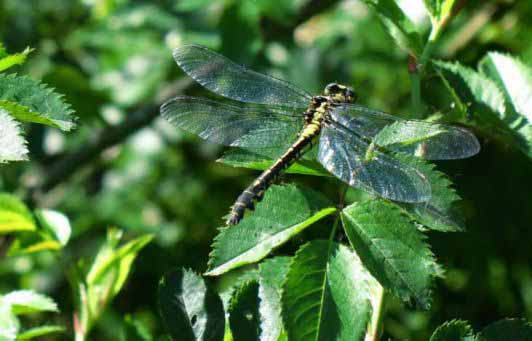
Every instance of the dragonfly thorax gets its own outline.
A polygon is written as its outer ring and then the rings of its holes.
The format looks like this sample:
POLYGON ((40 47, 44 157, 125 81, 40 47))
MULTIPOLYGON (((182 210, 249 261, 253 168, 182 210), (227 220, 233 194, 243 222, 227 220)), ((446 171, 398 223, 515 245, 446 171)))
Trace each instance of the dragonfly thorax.
POLYGON ((350 87, 346 86, 336 83, 331 83, 326 86, 324 91, 324 95, 328 97, 331 101, 339 103, 354 103, 357 98, 355 91, 350 87))

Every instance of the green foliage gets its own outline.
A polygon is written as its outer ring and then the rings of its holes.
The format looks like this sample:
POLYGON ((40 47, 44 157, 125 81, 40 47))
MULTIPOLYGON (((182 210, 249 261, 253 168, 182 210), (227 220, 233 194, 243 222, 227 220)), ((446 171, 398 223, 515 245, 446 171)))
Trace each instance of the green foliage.
POLYGON ((413 300, 420 306, 426 309, 430 308, 430 288, 432 279, 436 274, 436 266, 433 254, 425 243, 423 237, 409 218, 403 214, 399 208, 383 200, 379 199, 360 203, 356 203, 343 210, 342 218, 349 241, 366 267, 382 286, 391 291, 405 301, 413 300))
POLYGON ((31 231, 36 229, 35 222, 28 208, 16 197, 7 193, 0 193, 0 233, 6 233, 16 231, 31 231))
POLYGON ((265 195, 264 200, 257 204, 255 212, 237 225, 229 228, 222 228, 220 234, 215 238, 209 264, 207 275, 219 275, 239 266, 258 261, 265 257, 272 251, 302 231, 310 225, 335 211, 325 199, 315 192, 289 185, 290 186, 273 186, 265 195))
POLYGON ((16 161, 27 160, 27 156, 28 152, 26 142, 23 137, 21 129, 18 123, 10 116, 6 110, 0 108, 0 163, 11 161, 16 161))
POLYGON ((40 312, 57 312, 59 311, 55 302, 47 296, 35 292, 31 290, 14 291, 4 295, 0 295, 0 338, 3 340, 25 340, 45 335, 64 331, 63 327, 55 325, 45 325, 31 328, 21 331, 18 315, 34 314, 40 312))
POLYGON ((224 332, 224 313, 221 301, 211 287, 202 278, 191 271, 187 270, 179 269, 168 274, 162 279, 159 285, 158 301, 162 316, 167 329, 175 340, 221 340, 224 332))
POLYGON ((259 336, 259 299, 258 297, 259 287, 257 282, 253 281, 254 282, 245 282, 241 287, 234 291, 233 295, 229 303, 228 311, 229 315, 229 322, 232 336, 234 341, 257 340, 259 336))
POLYGON ((289 340, 328 340, 332 338, 340 340, 360 340, 365 333, 367 324, 372 309, 370 300, 371 288, 378 285, 374 279, 366 272, 357 256, 345 246, 321 240, 315 240, 301 247, 294 257, 287 274, 287 278, 283 286, 282 300, 283 304, 283 318, 289 340))
POLYGON ((28 55, 32 52, 32 49, 26 48, 23 52, 19 53, 11 54, 7 54, 2 44, 0 42, 0 73, 11 67, 24 64, 28 55))
POLYGON ((473 331, 470 325, 466 321, 458 320, 453 320, 444 323, 435 330, 430 339, 430 341, 473 341, 474 339, 473 335, 473 331))
POLYGON ((459 320, 454 320, 446 322, 437 328, 432 335, 430 339, 432 341, 453 341, 457 340, 466 341, 470 341, 474 340, 479 341, 521 340, 532 340, 532 324, 522 319, 503 319, 487 326, 479 333, 475 335, 471 327, 468 322, 459 320))

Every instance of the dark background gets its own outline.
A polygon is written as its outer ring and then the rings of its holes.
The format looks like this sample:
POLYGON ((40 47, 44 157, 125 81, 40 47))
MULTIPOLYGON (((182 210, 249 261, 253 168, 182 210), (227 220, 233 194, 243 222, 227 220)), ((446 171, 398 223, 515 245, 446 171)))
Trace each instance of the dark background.
MULTIPOLYGON (((171 94, 182 93, 205 96, 206 92, 187 79, 171 59, 171 48, 191 42, 205 45, 244 65, 292 81, 311 92, 319 92, 328 82, 337 81, 356 87, 362 104, 407 116, 411 107, 407 56, 386 34, 374 13, 359 1, 288 1, 274 0, 240 1, 132 1, 0 0, 0 35, 9 52, 18 52, 29 46, 36 49, 20 71, 54 86, 71 103, 79 118, 77 130, 67 134, 39 125, 26 126, 31 162, 2 165, 0 189, 20 196, 35 207, 50 207, 66 213, 74 226, 73 239, 64 252, 65 263, 94 252, 109 226, 118 226, 130 236, 155 232, 157 239, 141 252, 126 286, 103 316, 93 333, 94 339, 111 339, 126 313, 142 321, 155 336, 163 333, 155 302, 157 283, 164 273, 180 265, 204 272, 211 242, 231 203, 257 172, 232 168, 214 162, 223 149, 183 134, 157 117, 159 104, 171 94)), ((448 234, 429 232, 429 243, 447 275, 434 284, 434 301, 431 311, 416 311, 391 300, 384 320, 385 336, 400 339, 427 339, 434 328, 449 319, 468 319, 476 330, 503 317, 532 317, 532 162, 513 146, 500 144, 485 131, 475 131, 483 146, 480 154, 470 159, 437 164, 451 178, 463 199, 462 206, 468 232, 448 234)), ((532 67, 532 1, 470 1, 449 25, 434 53, 437 58, 455 60, 474 68, 487 51, 507 51, 532 67)), ((61 264, 49 253, 5 259, 0 264, 0 293, 26 287, 52 295, 62 311, 56 322, 71 325, 72 299, 61 264)), ((429 71, 422 84, 422 96, 428 108, 445 112, 450 104, 436 76, 429 71)), ((304 181, 317 190, 329 191, 335 183, 316 178, 285 176, 284 181, 304 181)), ((429 28, 420 2, 404 1, 422 27, 429 28)))

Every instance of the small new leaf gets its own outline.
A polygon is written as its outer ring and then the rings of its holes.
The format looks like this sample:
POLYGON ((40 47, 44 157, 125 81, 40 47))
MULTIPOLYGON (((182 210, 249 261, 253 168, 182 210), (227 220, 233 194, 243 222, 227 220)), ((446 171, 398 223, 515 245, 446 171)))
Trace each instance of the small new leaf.
POLYGON ((0 58, 0 72, 1 72, 15 65, 20 65, 24 63, 27 57, 33 50, 28 47, 23 52, 19 53, 11 54, 0 58))
POLYGON ((293 185, 287 186, 272 186, 266 193, 263 200, 256 205, 255 211, 245 218, 237 225, 221 229, 213 244, 213 250, 210 256, 209 269, 206 275, 214 276, 222 274, 241 265, 253 263, 265 257, 272 251, 315 222, 337 210, 324 198, 318 193, 305 189, 301 189, 293 185))
POLYGON ((66 131, 70 130, 74 127, 74 123, 72 115, 73 111, 60 95, 48 88, 43 84, 26 76, 20 76, 13 74, 8 75, 0 74, 0 108, 7 110, 16 118, 22 121, 46 124, 54 126, 66 131))
POLYGON ((17 231, 32 231, 36 229, 34 220, 30 212, 24 203, 14 196, 7 193, 0 193, 0 233, 7 233, 17 231))
POLYGON ((370 299, 372 290, 378 284, 364 268, 356 255, 347 247, 336 243, 323 240, 314 240, 300 248, 290 265, 282 290, 283 320, 289 340, 358 340, 362 339, 366 331, 372 308, 370 299))
POLYGON ((426 309, 430 308, 430 288, 437 269, 433 255, 424 241, 423 235, 418 231, 415 225, 397 206, 382 199, 377 199, 361 203, 356 203, 343 210, 342 219, 345 231, 351 244, 367 269, 380 283, 384 287, 405 301, 413 300, 420 306, 426 309))
POLYGON ((474 334, 472 329, 468 322, 460 320, 454 320, 446 322, 437 328, 431 336, 430 341, 474 341, 474 334))
POLYGON ((223 339, 224 331, 225 319, 223 307, 221 300, 206 282, 199 276, 189 270, 179 269, 170 273, 163 278, 159 284, 158 301, 163 321, 168 331, 174 340, 187 341, 217 341, 223 339))
POLYGON ((0 107, 0 163, 15 161, 27 160, 28 148, 27 150, 26 142, 22 135, 22 132, 19 125, 8 112, 0 107))
POLYGON ((4 304, 9 304, 11 307, 14 314, 18 315, 22 314, 26 314, 38 312, 47 311, 57 312, 58 310, 56 303, 50 298, 44 295, 35 292, 31 290, 21 290, 17 291, 13 291, 1 297, 4 304))

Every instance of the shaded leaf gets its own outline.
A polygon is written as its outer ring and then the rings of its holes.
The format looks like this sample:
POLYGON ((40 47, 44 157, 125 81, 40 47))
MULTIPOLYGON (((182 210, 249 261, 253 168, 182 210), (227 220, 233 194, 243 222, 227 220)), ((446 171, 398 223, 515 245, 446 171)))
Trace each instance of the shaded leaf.
POLYGON ((28 148, 27 150, 26 142, 22 135, 22 131, 19 125, 9 114, 6 110, 0 108, 0 163, 11 161, 18 161, 27 160, 28 148))
POLYGON ((433 278, 436 274, 436 265, 432 253, 424 241, 423 236, 407 216, 402 213, 401 209, 391 203, 381 199, 360 203, 356 203, 344 209, 342 213, 344 228, 350 242, 365 266, 384 288, 390 290, 397 296, 406 301, 413 299, 418 305, 426 309, 430 308, 430 287, 433 278))
POLYGON ((127 315, 124 320, 125 324, 124 333, 121 338, 121 340, 126 341, 149 341, 153 340, 153 338, 149 331, 148 327, 144 323, 137 319, 136 319, 129 315, 127 315))
POLYGON ((2 297, 3 303, 10 305, 14 314, 26 314, 43 311, 50 311, 57 312, 58 310, 56 303, 50 298, 44 295, 35 292, 31 290, 17 290, 19 291, 14 291, 7 294, 2 297))
POLYGON ((430 341, 474 341, 474 334, 472 329, 468 322, 460 320, 451 320, 453 321, 448 321, 438 327, 431 336, 430 341))
POLYGON ((259 335, 259 299, 258 295, 259 291, 259 284, 255 281, 251 281, 243 284, 239 289, 234 292, 230 302, 228 311, 229 315, 229 321, 233 340, 238 341, 257 340, 259 335))
POLYGON ((26 76, 20 76, 13 74, 8 75, 0 74, 0 107, 10 108, 11 103, 17 103, 19 108, 25 107, 23 111, 13 111, 13 115, 18 119, 22 121, 47 124, 51 122, 60 129, 68 131, 74 127, 74 123, 72 115, 73 111, 67 103, 63 100, 62 96, 56 93, 41 83, 26 76))
POLYGON ((55 325, 45 325, 37 327, 36 327, 26 330, 22 332, 17 336, 17 340, 27 340, 31 339, 54 333, 61 333, 65 331, 65 329, 63 326, 55 325))
POLYGON ((26 59, 30 52, 32 52, 32 49, 28 48, 26 48, 23 52, 19 53, 11 54, 0 58, 0 72, 1 72, 15 65, 20 65, 24 63, 26 59))
POLYGON ((402 163, 406 163, 421 172, 428 180, 431 186, 431 197, 428 202, 420 203, 396 203, 408 212, 414 220, 428 228, 444 232, 459 231, 463 231, 463 220, 458 211, 456 204, 461 198, 452 187, 452 183, 445 174, 436 170, 435 165, 410 155, 400 154, 395 155, 402 163))
POLYGON ((222 303, 220 299, 201 277, 188 270, 179 269, 170 273, 163 278, 159 285, 158 298, 158 302, 163 320, 168 331, 175 340, 185 341, 210 340, 216 341, 223 340, 225 319, 222 303))
POLYGON ((67 217, 63 214, 57 211, 51 210, 42 209, 35 211, 35 215, 38 221, 41 225, 55 240, 59 242, 61 246, 65 246, 70 238, 71 232, 71 228, 70 223, 67 217))
POLYGON ((277 341, 281 335, 283 327, 281 315, 281 288, 287 274, 291 258, 287 257, 275 257, 266 260, 261 263, 259 267, 259 292, 260 304, 259 308, 260 316, 260 341, 277 341))
POLYGON ((336 210, 323 196, 316 192, 291 185, 286 186, 272 186, 266 193, 263 200, 257 204, 254 212, 245 218, 237 225, 222 229, 215 239, 209 261, 209 269, 206 275, 219 275, 237 267, 255 262, 267 256, 272 250, 281 245, 300 232, 318 220, 332 213, 336 210))
POLYGON ((0 233, 6 233, 16 231, 32 231, 36 229, 35 223, 31 214, 25 204, 13 195, 5 193, 0 193, 0 233))
POLYGON ((504 319, 491 324, 483 329, 477 336, 476 341, 500 341, 504 340, 527 341, 532 340, 532 323, 529 322, 523 319, 504 319))
POLYGON ((415 55, 419 55, 421 48, 421 39, 419 33, 414 25, 394 0, 363 0, 367 5, 375 9, 378 14, 381 21, 388 34, 390 35, 399 47, 415 55))
POLYGON ((371 311, 370 293, 373 287, 379 285, 364 268, 355 253, 344 246, 336 243, 322 240, 315 240, 299 248, 290 266, 282 290, 283 320, 289 340, 360 340, 365 334, 371 311))

